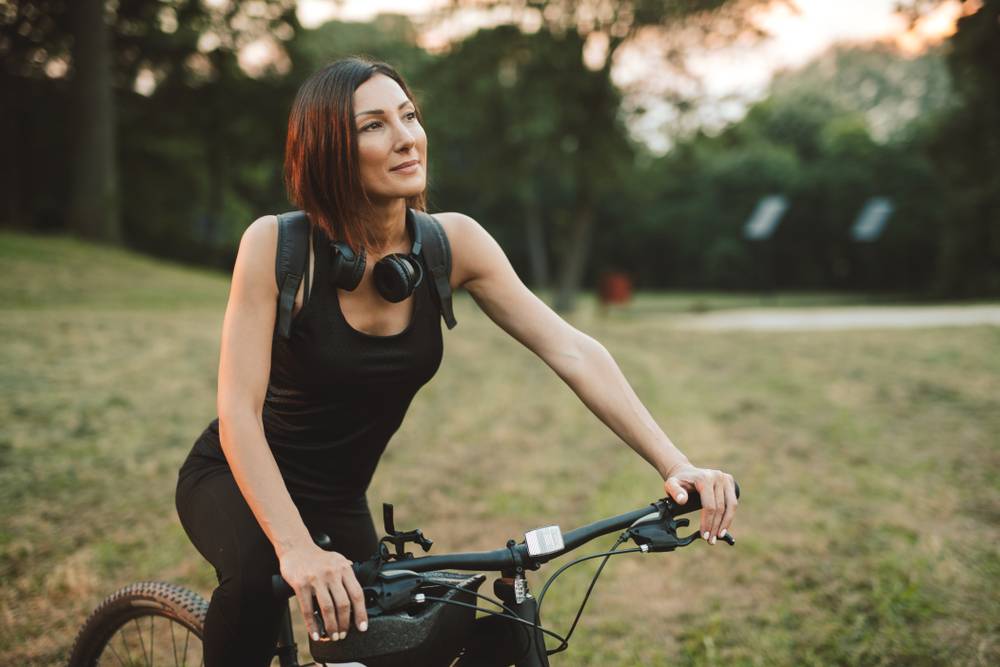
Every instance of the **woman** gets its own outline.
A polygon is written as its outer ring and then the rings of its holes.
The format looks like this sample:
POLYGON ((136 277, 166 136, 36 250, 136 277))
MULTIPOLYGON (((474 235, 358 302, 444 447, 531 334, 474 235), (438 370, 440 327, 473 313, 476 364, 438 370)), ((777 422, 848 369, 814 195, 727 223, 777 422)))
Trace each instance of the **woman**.
MULTIPOLYGON (((274 215, 255 220, 242 237, 223 326, 218 391, 218 419, 203 432, 181 470, 177 490, 178 514, 194 545, 216 567, 219 583, 212 596, 205 627, 205 665, 265 665, 274 646, 284 604, 271 597, 270 578, 277 571, 293 586, 309 632, 317 638, 312 612, 314 595, 332 638, 346 637, 352 616, 358 632, 368 628, 363 596, 349 564, 373 555, 378 543, 364 494, 382 451, 400 423, 414 394, 437 370, 443 349, 439 318, 427 279, 405 300, 393 303, 381 297, 373 284, 372 268, 379 257, 412 249, 406 219, 407 206, 423 209, 428 147, 417 108, 405 83, 390 66, 354 58, 330 64, 303 83, 290 114, 284 178, 293 202, 308 212, 312 228, 309 270, 296 299, 293 333, 287 341, 274 335, 277 291, 274 269, 278 227, 274 215), (353 292, 331 285, 329 241, 340 240, 368 253, 364 274, 353 292), (320 550, 310 537, 310 531, 330 534, 335 552, 320 550)), ((731 475, 693 466, 650 417, 603 346, 564 322, 520 282, 499 246, 473 219, 458 213, 437 213, 454 256, 450 285, 465 288, 493 321, 543 359, 607 425, 662 475, 667 493, 681 504, 695 488, 703 499, 700 531, 711 544, 729 528, 737 504, 731 475)))

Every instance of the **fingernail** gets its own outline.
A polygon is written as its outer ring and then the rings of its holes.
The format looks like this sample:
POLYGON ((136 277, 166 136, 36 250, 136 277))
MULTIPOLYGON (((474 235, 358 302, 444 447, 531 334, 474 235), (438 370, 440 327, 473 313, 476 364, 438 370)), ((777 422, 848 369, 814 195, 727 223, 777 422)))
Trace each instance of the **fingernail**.
POLYGON ((343 631, 339 633, 339 639, 342 640, 346 638, 347 632, 345 631, 343 631))
POLYGON ((716 537, 713 536, 710 540, 710 544, 714 545, 715 543, 716 545, 716 537))
POLYGON ((707 542, 709 539, 710 535, 708 531, 705 531, 703 534, 703 540, 704 538, 707 542))
POLYGON ((724 538, 726 536, 727 532, 727 530, 726 529, 722 529, 719 535, 720 538, 724 538))
POLYGON ((360 631, 364 632, 367 631, 368 627, 368 623, 366 621, 361 623, 359 627, 360 631))
POLYGON ((332 641, 338 641, 340 637, 338 632, 334 632, 332 633, 331 633, 330 637, 332 641))
POLYGON ((312 639, 315 641, 319 641, 320 636, 318 632, 317 631, 313 631, 311 635, 312 639))

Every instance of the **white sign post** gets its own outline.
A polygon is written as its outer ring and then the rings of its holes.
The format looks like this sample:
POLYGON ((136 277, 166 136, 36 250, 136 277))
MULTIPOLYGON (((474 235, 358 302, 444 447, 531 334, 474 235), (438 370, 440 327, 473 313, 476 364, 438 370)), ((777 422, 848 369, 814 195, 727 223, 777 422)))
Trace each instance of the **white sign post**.
POLYGON ((885 197, 873 197, 867 201, 858 215, 850 232, 851 240, 858 242, 874 242, 880 237, 890 216, 894 211, 894 205, 891 200, 885 197))
POLYGON ((773 252, 766 242, 773 235, 789 206, 788 200, 784 195, 777 194, 762 197, 745 223, 743 229, 743 234, 745 239, 752 242, 756 249, 752 252, 756 257, 759 287, 761 291, 761 300, 763 304, 768 288, 768 284, 773 282, 772 278, 773 270, 773 252))
POLYGON ((783 195, 769 195, 760 199, 751 215, 747 220, 743 228, 744 237, 749 240, 760 241, 766 240, 772 236, 789 205, 787 198, 783 195))

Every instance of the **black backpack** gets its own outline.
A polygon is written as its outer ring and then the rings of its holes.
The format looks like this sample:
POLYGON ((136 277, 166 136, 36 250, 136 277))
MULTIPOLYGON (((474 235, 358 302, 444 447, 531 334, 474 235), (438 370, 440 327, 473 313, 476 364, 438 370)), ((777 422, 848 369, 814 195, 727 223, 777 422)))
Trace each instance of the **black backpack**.
MULTIPOLYGON (((279 289, 277 309, 276 334, 285 338, 290 337, 295 297, 308 266, 309 236, 310 226, 306 213, 300 210, 278 214, 278 239, 275 264, 277 285, 279 289)), ((453 328, 457 323, 453 313, 451 289, 449 280, 452 263, 450 245, 441 224, 430 214, 413 209, 415 223, 419 226, 423 241, 420 257, 432 279, 431 286, 438 303, 441 314, 448 328, 453 328)))

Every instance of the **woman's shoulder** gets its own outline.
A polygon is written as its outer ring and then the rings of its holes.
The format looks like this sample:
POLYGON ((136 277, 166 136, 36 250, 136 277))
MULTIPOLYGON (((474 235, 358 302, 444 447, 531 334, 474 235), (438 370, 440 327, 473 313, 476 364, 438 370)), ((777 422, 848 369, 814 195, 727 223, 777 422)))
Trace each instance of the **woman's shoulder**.
POLYGON ((270 244, 272 248, 276 247, 277 239, 277 216, 272 214, 262 216, 253 221, 244 231, 240 245, 241 251, 246 244, 255 248, 259 245, 266 245, 270 244))
POLYGON ((452 235, 460 235, 465 232, 467 227, 474 225, 478 226, 478 223, 472 218, 464 213, 456 212, 439 212, 431 214, 441 223, 450 239, 452 235))
POLYGON ((477 236, 486 233, 475 219, 463 213, 457 212, 441 212, 432 214, 441 224, 445 232, 454 258, 461 258, 465 253, 466 248, 475 245, 477 236))
POLYGON ((274 277, 274 266, 277 247, 277 217, 273 215, 266 215, 258 218, 245 229, 241 238, 234 268, 234 275, 241 274, 251 279, 252 283, 264 286, 268 283, 276 289, 276 285, 274 277))
POLYGON ((465 214, 457 212, 443 212, 432 214, 439 220, 447 235, 453 258, 452 273, 453 287, 462 285, 468 280, 481 273, 484 266, 504 256, 499 246, 489 233, 473 218, 465 214))
POLYGON ((460 212, 442 212, 432 214, 441 224, 454 251, 459 253, 464 246, 475 246, 484 237, 489 236, 480 224, 472 217, 460 212))

